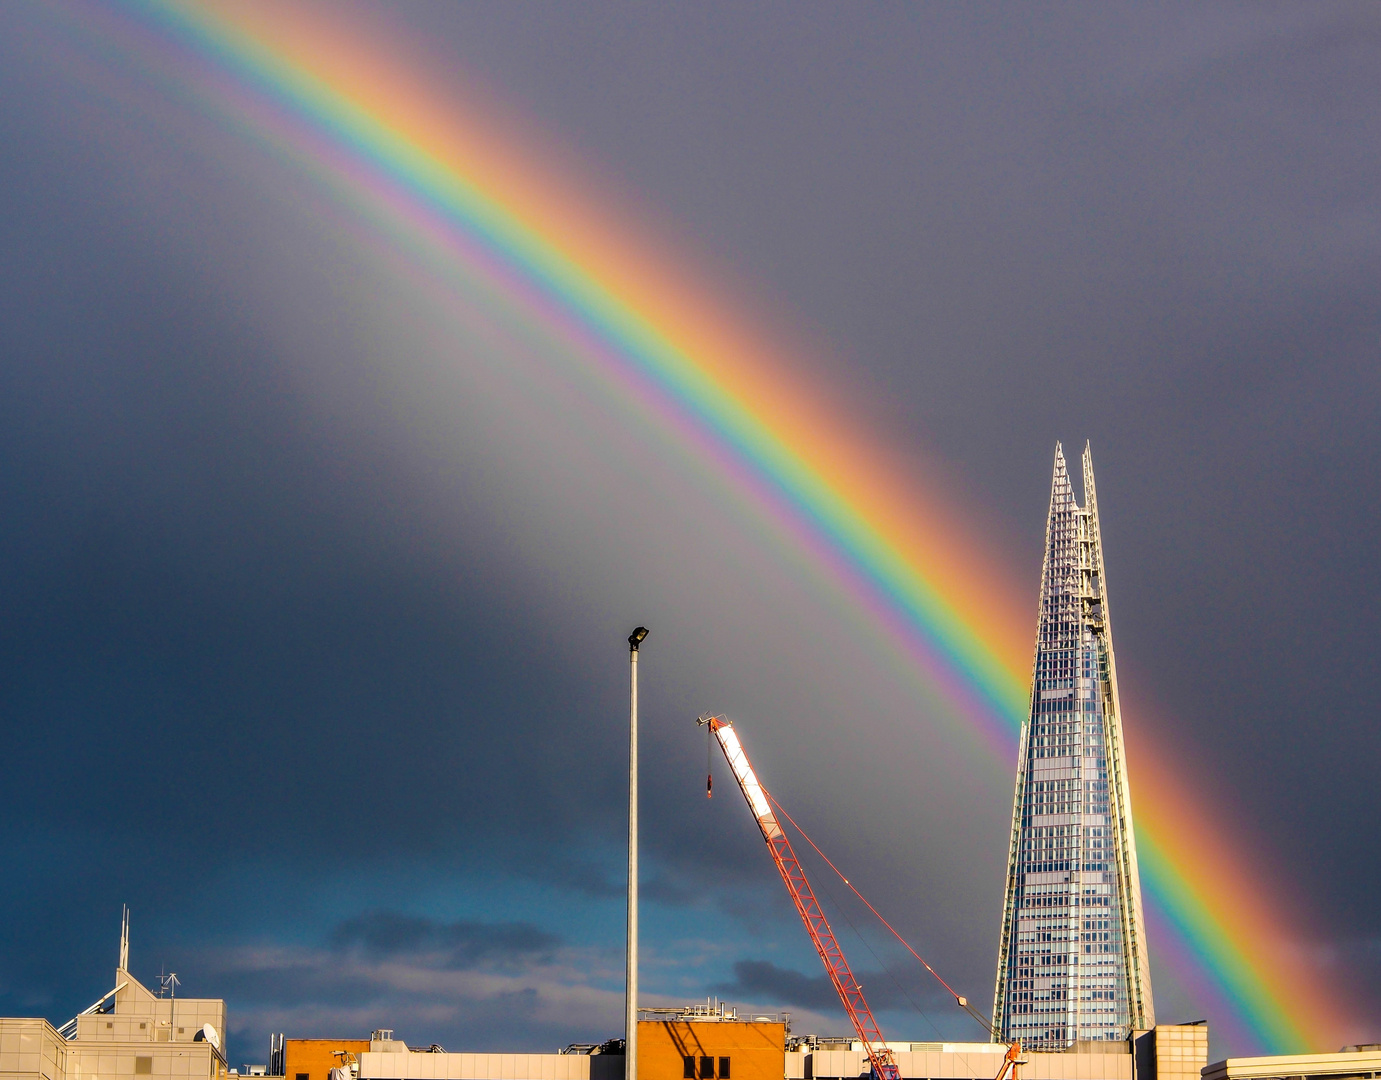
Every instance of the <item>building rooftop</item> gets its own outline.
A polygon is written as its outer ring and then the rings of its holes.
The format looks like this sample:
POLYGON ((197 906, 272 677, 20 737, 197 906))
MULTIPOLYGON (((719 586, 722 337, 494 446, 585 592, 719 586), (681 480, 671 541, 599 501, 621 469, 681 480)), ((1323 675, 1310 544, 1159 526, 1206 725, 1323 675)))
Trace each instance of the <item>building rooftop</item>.
POLYGON ((1349 1047, 1337 1053, 1225 1059, 1208 1065, 1202 1071, 1202 1080, 1271 1080, 1312 1076, 1342 1078, 1357 1077, 1381 1077, 1381 1044, 1366 1044, 1355 1048, 1349 1047))

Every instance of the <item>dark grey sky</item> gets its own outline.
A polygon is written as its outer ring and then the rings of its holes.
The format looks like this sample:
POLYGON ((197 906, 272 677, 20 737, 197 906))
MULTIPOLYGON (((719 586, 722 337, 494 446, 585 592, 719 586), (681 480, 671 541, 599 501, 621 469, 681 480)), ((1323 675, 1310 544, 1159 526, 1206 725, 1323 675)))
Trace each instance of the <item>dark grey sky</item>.
MULTIPOLYGON (((991 991, 1012 768, 954 740, 941 703, 890 677, 812 577, 715 484, 572 376, 557 347, 515 326, 502 347, 483 344, 465 312, 441 311, 339 223, 344 212, 305 177, 191 106, 172 83, 83 35, 93 11, 13 4, 0 11, 0 841, 9 874, 0 896, 0 1012, 65 1018, 107 989, 121 902, 133 905, 135 974, 173 965, 191 992, 230 998, 234 1060, 261 1060, 267 1031, 343 1036, 391 1025, 412 1042, 513 1049, 612 1036, 620 1026, 623 634, 646 621, 648 992, 674 1001, 706 994, 799 1010, 805 1026, 843 1027, 751 826, 733 799, 704 800, 699 710, 730 710, 776 792, 978 1002, 991 991)), ((449 92, 489 95, 586 168, 686 255, 742 285, 756 315, 815 345, 806 375, 839 384, 897 453, 942 471, 1035 597, 1052 444, 1093 440, 1124 688, 1193 758, 1216 803, 1310 906, 1298 947, 1331 957, 1374 1017, 1381 998, 1377 669, 1381 15, 1373 5, 750 6, 381 6, 346 15, 386 23, 449 92)), ((879 992, 889 1032, 974 1037, 918 977, 879 992)), ((1195 992, 1157 970, 1161 1020, 1198 1016, 1195 992)), ((870 939, 880 958, 845 940, 860 968, 902 964, 870 939)))

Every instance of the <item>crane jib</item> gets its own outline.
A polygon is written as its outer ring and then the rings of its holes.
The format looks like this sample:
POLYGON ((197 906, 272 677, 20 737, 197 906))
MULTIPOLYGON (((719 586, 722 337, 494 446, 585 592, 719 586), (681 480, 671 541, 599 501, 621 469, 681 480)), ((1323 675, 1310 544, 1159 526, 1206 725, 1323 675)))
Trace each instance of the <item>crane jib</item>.
POLYGON ((706 720, 715 736, 768 845, 772 858, 847 1014, 864 1048, 876 1080, 901 1080, 901 1073, 891 1049, 886 1046, 877 1023, 849 966, 786 834, 778 822, 766 793, 755 774, 738 737, 729 723, 717 717, 706 720))

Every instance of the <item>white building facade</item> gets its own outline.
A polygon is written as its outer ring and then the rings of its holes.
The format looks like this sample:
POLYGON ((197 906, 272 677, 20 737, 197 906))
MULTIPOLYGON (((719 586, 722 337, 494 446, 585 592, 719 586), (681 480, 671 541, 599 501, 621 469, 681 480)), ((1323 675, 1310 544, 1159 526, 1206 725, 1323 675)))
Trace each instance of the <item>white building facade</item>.
POLYGON ((117 970, 115 989, 59 1030, 43 1018, 0 1018, 0 1080, 173 1080, 226 1080, 228 1070, 222 1049, 225 1035, 225 1003, 218 999, 177 999, 155 996, 123 968, 117 970))

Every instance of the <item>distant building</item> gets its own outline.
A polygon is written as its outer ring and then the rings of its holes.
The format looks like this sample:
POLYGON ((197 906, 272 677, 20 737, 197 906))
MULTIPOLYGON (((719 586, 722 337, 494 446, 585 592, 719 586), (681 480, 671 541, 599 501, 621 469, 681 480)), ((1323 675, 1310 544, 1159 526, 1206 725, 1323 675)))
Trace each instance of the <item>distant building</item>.
POLYGON ((1302 1080, 1315 1077, 1331 1080, 1356 1080, 1381 1078, 1381 1044, 1368 1044, 1344 1048, 1336 1054, 1282 1055, 1267 1057, 1227 1059, 1208 1066, 1202 1070, 1202 1080, 1302 1080))
POLYGON ((724 1007, 695 1005, 679 1009, 641 1009, 638 1030, 638 1076, 650 1080, 666 1076, 670 1080, 776 1080, 784 1075, 786 1023, 780 1016, 759 1014, 742 1019, 724 1007))
POLYGON ((349 1070, 352 1064, 357 1064, 360 1055, 369 1050, 370 1039, 307 1039, 283 1038, 281 1074, 289 1080, 329 1080, 330 1071, 335 1068, 343 1068, 349 1070))
MULTIPOLYGON (((1126 1042, 1088 1042, 1071 1052, 1023 1052, 1019 1080, 1199 1080, 1200 1071, 1207 1061, 1207 1024, 1200 1023, 1184 1025, 1161 1025, 1126 1042)), ((998 1043, 888 1042, 905 1080, 988 1080, 997 1075, 1007 1047, 998 1043)), ((860 1044, 826 1048, 827 1040, 814 1040, 815 1046, 806 1045, 797 1060, 788 1052, 785 1077, 801 1080, 852 1080, 868 1074, 868 1062, 860 1044)))
MULTIPOLYGON (((788 1014, 754 1014, 744 1017, 723 1006, 699 1004, 676 1009, 639 1010, 639 1080, 866 1080, 870 1073, 869 1059, 856 1039, 790 1035, 788 1014)), ((555 1054, 449 1053, 434 1045, 427 1049, 410 1048, 390 1031, 379 1031, 359 1058, 358 1080, 624 1080, 625 1062, 622 1040, 572 1045, 555 1054)), ((1202 1024, 1162 1026, 1126 1042, 1089 1044, 1075 1052, 1022 1053, 1021 1080, 1196 1080, 1207 1056, 1207 1026, 1202 1024)), ((999 1071, 1007 1047, 992 1043, 887 1042, 906 1080, 991 1080, 999 1071)))
POLYGON ((1179 1025, 1157 1025, 1152 1031, 1135 1034, 1133 1043, 1136 1059, 1135 1067, 1137 1080, 1199 1080, 1208 1059, 1208 1026, 1205 1021, 1179 1025))
MULTIPOLYGON (((374 1031, 367 1049, 359 1055, 358 1080, 591 1080, 591 1056, 586 1053, 561 1054, 485 1053, 451 1053, 434 1044, 427 1048, 411 1048, 402 1040, 395 1038, 392 1029, 374 1031)), ((596 1074, 596 1080, 606 1080, 604 1074, 596 1074)), ((611 1071, 607 1080, 616 1080, 611 1071)))
MULTIPOLYGON (((640 1009, 638 1036, 638 1075, 646 1080, 784 1080, 787 1057, 785 1053, 786 1022, 776 1015, 741 1018, 720 1006, 694 1005, 679 1009, 640 1009)), ((377 1032, 389 1038, 376 1038, 360 1057, 359 1080, 623 1080, 625 1059, 621 1040, 602 1044, 576 1044, 556 1054, 448 1053, 437 1047, 427 1050, 412 1049, 388 1032, 377 1032)))
POLYGON ((229 1072, 223 1050, 225 1034, 225 1006, 223 1000, 157 997, 122 967, 116 970, 115 988, 60 1029, 41 1018, 0 1018, 0 1080, 180 1080, 225 1080, 229 1072))
POLYGON ((1057 446, 1048 519, 1029 713, 1021 731, 993 1017, 1003 1039, 1033 1050, 1062 1050, 1083 1043, 1122 1042, 1155 1023, 1097 504, 1090 450, 1083 453, 1084 506, 1076 502, 1061 448, 1057 446))
MULTIPOLYGON (((904 1080, 990 1080, 997 1075, 1007 1048, 997 1043, 889 1043, 904 1080)), ((1134 1075, 1134 1059, 1125 1044, 1109 1044, 1097 1053, 1023 1053, 1019 1074, 1021 1080, 1146 1080, 1134 1075)), ((787 1077, 803 1080, 855 1080, 869 1074, 868 1059, 859 1045, 858 1049, 815 1051, 795 1069, 788 1062, 787 1077)))

